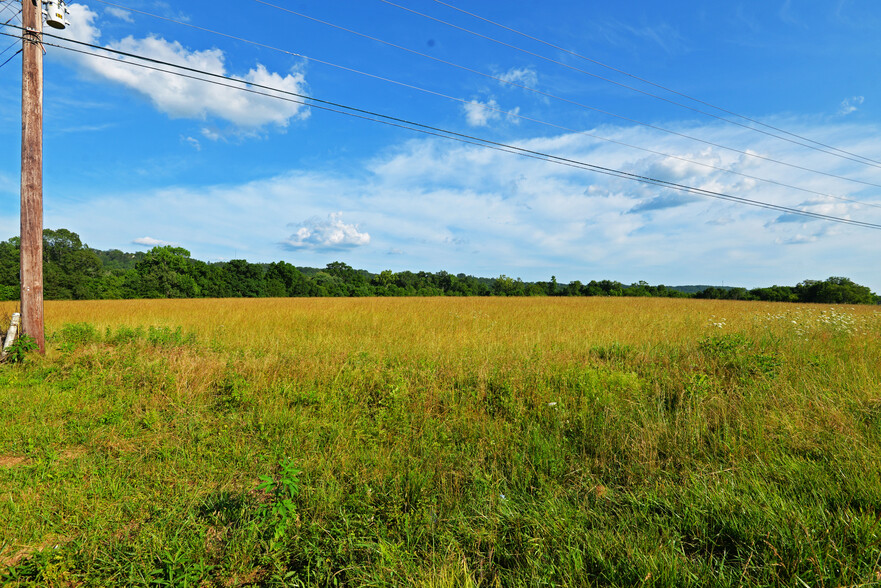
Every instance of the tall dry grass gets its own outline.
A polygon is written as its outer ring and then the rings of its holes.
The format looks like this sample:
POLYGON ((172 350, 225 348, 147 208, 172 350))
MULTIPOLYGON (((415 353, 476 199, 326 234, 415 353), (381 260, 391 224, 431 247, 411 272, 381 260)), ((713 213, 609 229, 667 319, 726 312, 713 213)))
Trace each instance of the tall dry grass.
POLYGON ((874 308, 652 299, 386 298, 47 302, 48 357, 2 371, 0 458, 16 464, 0 470, 0 513, 6 522, 0 556, 10 568, 6 578, 103 583, 321 584, 432 585, 841 585, 874 582, 881 562, 881 375, 881 314, 874 308), (273 496, 255 491, 260 474, 284 480, 283 457, 300 470, 291 518, 265 514, 273 496), (58 561, 33 554, 53 540, 65 546, 58 561))

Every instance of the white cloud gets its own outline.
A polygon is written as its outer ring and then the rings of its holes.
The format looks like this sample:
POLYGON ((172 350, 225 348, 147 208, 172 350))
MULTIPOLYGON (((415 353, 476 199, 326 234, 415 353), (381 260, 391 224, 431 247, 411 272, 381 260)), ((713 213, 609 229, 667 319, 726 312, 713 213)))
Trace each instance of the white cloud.
POLYGON ((148 236, 137 238, 131 241, 132 244, 144 246, 148 247, 165 246, 177 246, 177 243, 156 239, 148 236))
POLYGON ((189 136, 186 137, 182 137, 182 141, 188 144, 193 147, 197 151, 201 151, 201 144, 196 138, 189 136))
POLYGON ((863 104, 865 100, 864 96, 855 96, 843 100, 840 106, 838 113, 840 115, 845 116, 857 111, 859 107, 863 104))
MULTIPOLYGON (((553 273, 561 281, 611 278, 626 282, 644 279, 652 283, 735 283, 746 286, 795 283, 806 278, 844 275, 880 291, 875 261, 881 254, 881 241, 865 229, 794 216, 791 222, 778 212, 688 194, 577 169, 437 139, 413 139, 347 171, 295 171, 242 184, 168 189, 142 194, 116 194, 84 203, 54 204, 46 211, 47 226, 69 226, 98 248, 118 247, 130 240, 126 233, 154 234, 159 226, 165 238, 186 243, 196 259, 237 258, 269 262, 284 258, 298 265, 324 266, 331 251, 345 250, 345 263, 369 270, 444 270, 488 276, 504 274, 529 280, 547 280, 553 273), (309 218, 291 230, 278 219, 309 218), (345 219, 338 213, 328 216, 327 210, 345 210, 345 219), (360 227, 345 221, 357 217, 360 227)), ((741 197, 881 224, 880 210, 804 193, 672 159, 654 156, 576 134, 538 137, 518 143, 526 148, 638 174, 664 175, 676 181, 741 197)), ((873 190, 836 179, 812 174, 715 148, 697 147, 686 140, 643 128, 605 127, 595 132, 629 144, 646 145, 664 152, 848 198, 872 201, 873 190)), ((868 181, 873 179, 872 169, 723 125, 677 125, 675 130, 802 165, 868 181)), ((881 158, 877 127, 840 123, 829 127, 791 119, 766 122, 869 157, 881 158)))
POLYGON ((481 127, 487 126, 490 121, 500 118, 499 112, 497 112, 498 104, 493 98, 486 102, 481 102, 477 100, 472 100, 464 104, 464 108, 466 116, 466 120, 470 126, 481 127))
POLYGON ((282 243, 283 247, 290 250, 306 249, 327 251, 348 249, 368 245, 370 241, 370 234, 359 232, 356 225, 346 224, 341 220, 342 212, 328 214, 327 220, 323 220, 317 217, 313 217, 299 224, 295 233, 282 243))
MULTIPOLYGON (((255 130, 268 124, 284 129, 292 121, 308 118, 309 110, 301 104, 277 99, 126 64, 137 60, 125 57, 117 60, 106 60, 79 56, 74 58, 80 67, 101 78, 126 87, 148 98, 156 108, 173 118, 222 119, 243 130, 255 130)), ((307 88, 304 72, 296 70, 283 74, 268 71, 262 64, 257 64, 245 74, 237 75, 227 71, 225 53, 219 49, 192 50, 176 42, 152 35, 145 38, 128 37, 104 45, 110 48, 216 74, 237 77, 251 83, 276 88, 284 92, 304 94, 307 88)), ((99 45, 101 33, 94 23, 97 15, 85 6, 73 3, 70 7, 72 25, 61 34, 69 38, 99 45)), ((256 91, 275 96, 284 96, 278 92, 255 87, 256 91)), ((192 75, 206 79, 217 79, 187 72, 192 75)))
POLYGON ((477 127, 484 127, 488 126, 490 122, 502 119, 503 114, 506 121, 513 124, 519 124, 520 120, 519 114, 520 110, 519 107, 506 111, 501 108, 499 104, 494 98, 490 98, 488 101, 484 102, 474 99, 468 102, 463 105, 467 122, 470 126, 477 127))
POLYGON ((100 36, 100 30, 93 24, 99 15, 85 5, 77 4, 69 4, 68 9, 70 13, 68 17, 68 25, 65 29, 58 31, 52 31, 52 33, 67 38, 87 43, 95 44, 100 36))
POLYGON ((536 86, 538 82, 538 76, 536 71, 532 68, 513 68, 497 76, 497 77, 502 80, 509 83, 532 88, 536 86))
POLYGON ((218 130, 205 127, 200 130, 203 137, 212 141, 217 141, 222 138, 222 134, 218 130))
POLYGON ((131 12, 120 8, 112 7, 109 6, 104 9, 106 13, 116 18, 124 21, 130 23, 134 22, 131 12))

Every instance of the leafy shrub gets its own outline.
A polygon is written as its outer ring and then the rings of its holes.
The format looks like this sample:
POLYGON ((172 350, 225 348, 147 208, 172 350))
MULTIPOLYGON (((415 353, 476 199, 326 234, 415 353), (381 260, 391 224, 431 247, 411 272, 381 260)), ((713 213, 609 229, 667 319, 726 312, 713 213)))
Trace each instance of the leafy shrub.
POLYGON ((299 495, 300 489, 299 475, 301 471, 295 467, 292 460, 285 458, 279 462, 279 471, 276 477, 265 475, 258 477, 261 481, 256 490, 269 493, 269 501, 260 505, 257 514, 259 519, 268 525, 272 532, 272 537, 270 541, 270 548, 285 540, 288 526, 296 514, 296 506, 293 500, 299 495))
POLYGON ((89 323, 82 322, 80 323, 66 323, 58 332, 54 334, 54 338, 59 342, 59 351, 68 352, 76 348, 93 342, 99 339, 99 335, 97 329, 89 323))
POLYGON ((746 336, 741 333, 732 333, 719 336, 707 337, 701 340, 699 344, 700 349, 708 356, 719 359, 728 359, 739 354, 739 352, 749 346, 750 342, 746 336))
POLYGON ((229 366, 222 378, 214 384, 215 392, 215 406, 222 411, 227 412, 242 408, 249 404, 250 394, 249 395, 250 384, 246 378, 229 366))
POLYGON ((194 343, 196 338, 194 333, 183 334, 181 327, 173 329, 169 327, 158 327, 150 326, 147 332, 147 341, 155 346, 165 346, 169 347, 180 346, 194 343))
POLYGON ((133 342, 144 338, 144 331, 143 327, 133 327, 120 326, 113 332, 109 326, 107 329, 105 335, 105 340, 110 343, 115 343, 117 344, 133 342))
POLYGON ((7 349, 7 360, 11 363, 20 363, 24 362, 28 353, 38 349, 38 346, 34 338, 25 334, 16 339, 7 349))
POLYGON ((780 354, 775 350, 762 349, 742 333, 732 333, 724 335, 704 338, 699 343, 699 348, 707 358, 714 362, 719 370, 732 376, 748 377, 759 374, 769 377, 774 377, 783 363, 780 354))

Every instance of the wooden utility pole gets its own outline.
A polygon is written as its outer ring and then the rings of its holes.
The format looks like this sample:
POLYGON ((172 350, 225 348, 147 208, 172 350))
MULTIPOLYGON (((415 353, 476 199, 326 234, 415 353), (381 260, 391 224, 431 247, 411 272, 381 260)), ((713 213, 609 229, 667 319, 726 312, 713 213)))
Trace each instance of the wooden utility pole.
POLYGON ((43 298, 43 236, 42 169, 42 110, 43 84, 42 33, 42 0, 22 0, 23 45, 22 58, 22 133, 20 268, 22 333, 34 338, 41 353, 45 353, 43 298))

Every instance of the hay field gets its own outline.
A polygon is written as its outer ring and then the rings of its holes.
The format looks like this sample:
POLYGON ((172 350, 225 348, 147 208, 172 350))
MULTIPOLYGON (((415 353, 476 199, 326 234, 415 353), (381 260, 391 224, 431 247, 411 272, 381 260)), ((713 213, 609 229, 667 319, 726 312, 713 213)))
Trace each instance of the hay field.
POLYGON ((11 585, 410 585, 443 586, 585 585, 816 586, 869 585, 881 581, 881 315, 876 308, 663 299, 583 298, 382 298, 46 302, 47 356, 0 368, 0 575, 11 585))

